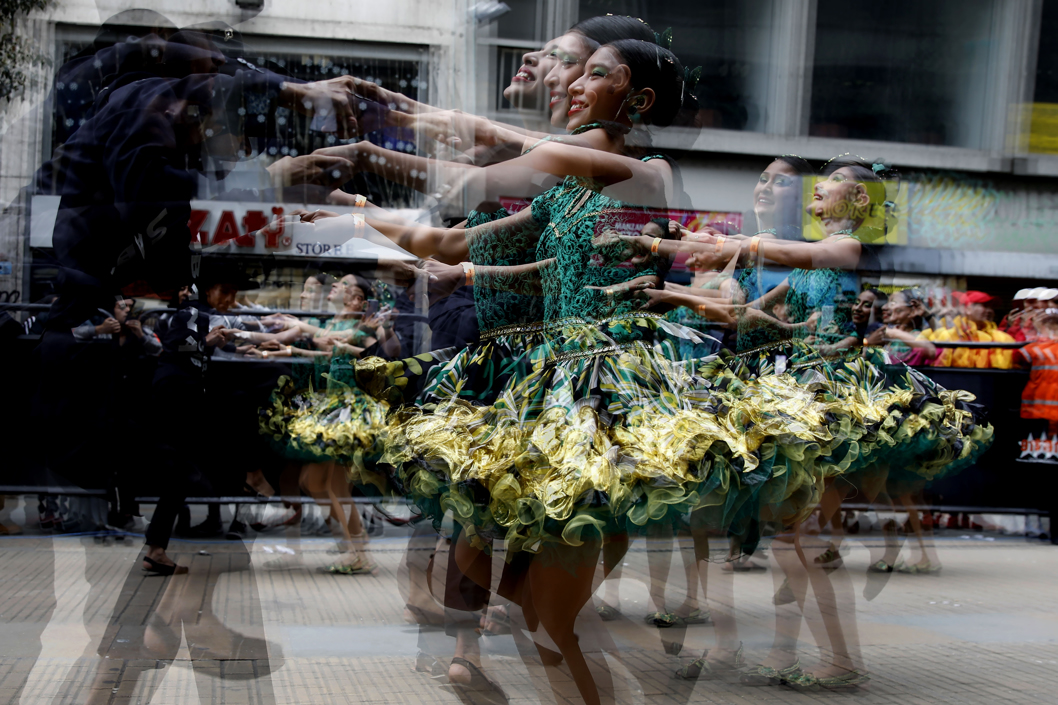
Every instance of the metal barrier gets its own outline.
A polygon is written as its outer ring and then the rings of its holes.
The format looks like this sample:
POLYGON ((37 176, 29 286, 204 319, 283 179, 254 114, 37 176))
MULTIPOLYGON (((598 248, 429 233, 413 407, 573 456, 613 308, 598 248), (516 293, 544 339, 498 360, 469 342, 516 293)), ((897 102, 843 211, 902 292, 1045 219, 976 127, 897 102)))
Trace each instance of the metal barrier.
MULTIPOLYGON (((306 317, 325 318, 337 316, 339 312, 329 311, 306 311, 290 309, 234 309, 220 315, 236 317, 244 316, 261 317, 278 314, 300 317, 306 317)), ((170 314, 177 313, 180 309, 168 307, 157 307, 155 308, 145 309, 138 314, 139 317, 161 314, 170 314)), ((415 322, 429 322, 428 316, 420 314, 400 312, 399 317, 403 320, 409 320, 415 322)), ((341 315, 356 317, 366 316, 366 312, 349 312, 341 315)))
POLYGON ((1019 349, 1029 344, 1029 341, 999 342, 973 341, 930 341, 935 347, 942 348, 947 348, 1010 349, 1019 349))

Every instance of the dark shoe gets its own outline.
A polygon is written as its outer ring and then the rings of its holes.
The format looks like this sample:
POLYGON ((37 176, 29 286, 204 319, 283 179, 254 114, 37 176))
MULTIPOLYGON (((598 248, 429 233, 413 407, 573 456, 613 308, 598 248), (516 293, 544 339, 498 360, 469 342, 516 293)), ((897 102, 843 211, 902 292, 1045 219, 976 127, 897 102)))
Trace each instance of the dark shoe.
POLYGON ((152 567, 148 569, 144 569, 146 573, 163 576, 170 576, 176 574, 186 574, 188 570, 185 566, 163 564, 145 556, 141 559, 152 567))
POLYGON ((237 519, 234 519, 225 534, 225 538, 228 540, 235 541, 244 540, 247 535, 247 528, 245 524, 237 519))
POLYGON ((200 524, 190 527, 184 535, 187 538, 214 538, 223 534, 223 524, 218 520, 213 520, 207 519, 200 524))

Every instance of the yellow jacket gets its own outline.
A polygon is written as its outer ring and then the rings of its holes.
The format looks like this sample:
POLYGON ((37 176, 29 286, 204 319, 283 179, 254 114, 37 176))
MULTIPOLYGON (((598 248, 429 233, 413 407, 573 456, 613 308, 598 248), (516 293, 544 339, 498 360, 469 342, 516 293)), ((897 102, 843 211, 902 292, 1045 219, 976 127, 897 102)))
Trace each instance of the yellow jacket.
MULTIPOLYGON (((1013 365, 1013 349, 961 348, 943 348, 934 365, 940 366, 987 369, 1011 369, 1013 365)), ((953 327, 936 329, 925 335, 930 341, 1014 342, 1014 338, 997 327, 994 322, 985 322, 980 329, 974 322, 958 315, 954 320, 953 327)))

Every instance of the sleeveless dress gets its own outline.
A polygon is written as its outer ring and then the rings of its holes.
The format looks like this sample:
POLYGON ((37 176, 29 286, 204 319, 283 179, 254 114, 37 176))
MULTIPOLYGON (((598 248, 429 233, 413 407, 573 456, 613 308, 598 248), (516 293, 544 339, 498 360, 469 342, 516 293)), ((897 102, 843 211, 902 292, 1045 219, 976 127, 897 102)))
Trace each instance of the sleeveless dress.
MULTIPOLYGON (((829 449, 818 457, 814 471, 817 481, 840 475, 858 486, 871 502, 883 487, 895 492, 907 483, 929 482, 971 465, 991 444, 992 428, 981 421, 981 409, 970 404, 975 398, 964 391, 944 389, 917 371, 892 359, 883 349, 852 347, 824 357, 814 343, 804 341, 811 334, 818 343, 832 343, 844 337, 849 312, 840 305, 840 296, 847 288, 845 271, 832 269, 793 270, 789 277, 790 289, 786 298, 787 314, 792 324, 807 321, 812 314, 828 307, 833 313, 829 327, 813 334, 806 326, 785 333, 744 320, 739 325, 737 374, 743 379, 774 375, 776 382, 814 393, 822 400, 837 400, 828 410, 829 449)), ((870 244, 862 244, 869 256, 870 244)))
MULTIPOLYGON (((311 363, 295 363, 291 376, 281 377, 268 406, 261 409, 261 432, 271 436, 274 448, 288 459, 303 462, 339 461, 354 478, 372 470, 382 452, 382 440, 386 426, 388 408, 360 390, 355 383, 354 359, 348 355, 313 356, 311 363)), ((340 319, 325 328, 325 332, 356 331, 348 343, 358 347, 369 334, 365 331, 356 330, 358 319, 340 319)))
MULTIPOLYGON (((692 510, 710 525, 728 530, 753 516, 761 495, 775 508, 792 501, 799 513, 819 493, 798 491, 813 482, 812 453, 827 439, 826 404, 788 384, 779 396, 770 379, 742 381, 730 371, 722 354, 698 359, 681 359, 679 341, 704 342, 695 331, 638 309, 639 301, 608 296, 604 289, 658 271, 655 259, 634 267, 624 260, 623 245, 595 246, 591 240, 632 207, 602 195, 597 183, 571 178, 532 201, 532 215, 542 232, 536 248, 536 261, 555 260, 539 272, 545 314, 542 324, 516 326, 520 334, 535 336, 504 378, 472 377, 450 362, 432 390, 431 403, 398 409, 387 440, 384 460, 393 463, 412 496, 437 523, 449 509, 471 539, 485 548, 493 537, 506 539, 509 559, 520 551, 538 552, 545 543, 580 544, 584 532, 616 531, 692 510), (776 475, 779 448, 794 460, 776 475)), ((366 359, 357 364, 358 378, 385 397, 387 378, 377 375, 380 364, 366 359)))

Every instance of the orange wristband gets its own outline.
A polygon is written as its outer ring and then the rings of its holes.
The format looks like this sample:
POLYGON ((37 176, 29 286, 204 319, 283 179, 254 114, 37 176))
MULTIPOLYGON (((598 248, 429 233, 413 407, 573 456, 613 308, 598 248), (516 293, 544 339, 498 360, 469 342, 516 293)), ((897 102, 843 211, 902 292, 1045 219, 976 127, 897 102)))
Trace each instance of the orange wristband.
POLYGON ((759 250, 760 244, 760 236, 754 236, 750 239, 750 255, 753 256, 757 255, 759 250))
POLYGON ((726 241, 727 237, 722 235, 717 238, 715 245, 714 253, 719 254, 722 252, 724 244, 726 241))
POLYGON ((653 241, 651 246, 651 250, 650 250, 652 254, 657 254, 659 246, 663 239, 659 237, 655 237, 653 241))
POLYGON ((474 286, 474 279, 475 275, 474 264, 470 262, 462 262, 461 265, 464 271, 465 277, 465 286, 474 286))

